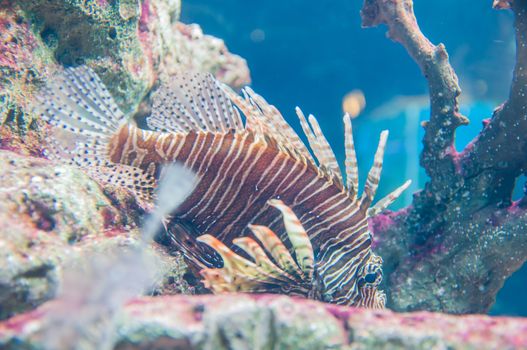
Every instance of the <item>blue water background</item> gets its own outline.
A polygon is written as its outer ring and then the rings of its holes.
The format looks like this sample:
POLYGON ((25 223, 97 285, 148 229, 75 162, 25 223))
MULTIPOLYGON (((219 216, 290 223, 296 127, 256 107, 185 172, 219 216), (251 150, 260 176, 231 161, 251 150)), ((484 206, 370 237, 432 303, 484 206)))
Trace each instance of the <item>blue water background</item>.
MULTIPOLYGON (((385 158, 385 164, 377 199, 386 194, 409 178, 414 181, 410 190, 393 205, 392 209, 401 208, 410 203, 412 194, 424 185, 427 179, 418 159, 423 133, 420 122, 428 119, 427 84, 420 71, 401 46, 385 38, 386 28, 361 29, 359 12, 363 1, 335 0, 327 2, 299 0, 278 1, 214 0, 184 0, 182 22, 200 24, 205 32, 224 39, 231 52, 238 54, 247 59, 251 71, 253 89, 279 108, 296 130, 301 131, 293 108, 298 105, 306 112, 316 116, 340 161, 344 160, 342 113, 342 97, 354 88, 364 91, 367 103, 365 111, 353 122, 361 178, 364 179, 371 164, 379 133, 386 128, 390 131, 385 158)), ((466 0, 415 0, 414 5, 420 27, 433 43, 443 42, 446 46, 462 87, 461 111, 471 119, 470 125, 457 129, 456 146, 459 151, 481 130, 482 120, 491 116, 493 108, 507 99, 514 61, 514 41, 511 16, 510 12, 491 10, 492 1, 466 0)), ((527 266, 510 277, 499 296, 491 314, 527 315, 527 278, 527 266)), ((515 199, 522 195, 523 179, 515 190, 515 199)))

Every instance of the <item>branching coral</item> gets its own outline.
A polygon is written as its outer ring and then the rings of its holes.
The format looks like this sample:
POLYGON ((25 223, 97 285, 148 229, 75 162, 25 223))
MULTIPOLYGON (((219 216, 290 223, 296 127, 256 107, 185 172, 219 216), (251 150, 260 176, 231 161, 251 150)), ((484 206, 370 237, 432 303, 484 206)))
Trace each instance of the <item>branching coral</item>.
POLYGON ((494 1, 494 8, 510 9, 514 12, 517 48, 515 69, 508 100, 496 109, 492 117, 484 123, 483 130, 463 151, 457 152, 454 147, 455 129, 469 121, 459 113, 457 98, 460 94, 457 76, 450 64, 444 44, 433 45, 420 30, 415 17, 412 0, 365 0, 362 11, 363 26, 368 27, 385 24, 390 38, 402 44, 421 69, 429 84, 431 110, 430 121, 424 124, 425 132, 421 163, 430 178, 424 189, 415 195, 412 205, 402 211, 378 216, 372 222, 377 241, 377 251, 385 261, 385 270, 389 307, 399 310, 430 309, 458 313, 487 311, 506 278, 519 268, 527 258, 527 224, 526 197, 516 202, 510 201, 515 181, 525 170, 527 163, 527 140, 525 133, 527 126, 527 0, 494 1))

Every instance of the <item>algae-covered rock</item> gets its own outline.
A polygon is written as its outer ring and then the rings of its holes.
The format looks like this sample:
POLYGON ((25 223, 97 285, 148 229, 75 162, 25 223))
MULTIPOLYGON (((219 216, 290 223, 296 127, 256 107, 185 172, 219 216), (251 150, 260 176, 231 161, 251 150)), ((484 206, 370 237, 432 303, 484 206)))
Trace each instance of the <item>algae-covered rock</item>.
MULTIPOLYGON (((92 252, 110 251, 120 247, 132 247, 139 244, 139 232, 136 225, 138 219, 136 208, 126 193, 113 192, 111 197, 106 196, 97 183, 75 168, 41 159, 21 156, 11 152, 0 151, 0 248, 0 319, 30 309, 55 296, 60 286, 63 268, 83 260, 86 255, 92 252)), ((181 276, 185 271, 183 262, 176 257, 167 255, 160 249, 153 246, 148 249, 158 257, 162 265, 159 285, 166 293, 184 288, 181 276)))
MULTIPOLYGON (((456 316, 423 312, 399 314, 386 310, 381 311, 337 306, 302 299, 283 296, 236 294, 238 295, 205 296, 144 297, 130 301, 115 317, 108 347, 114 349, 213 349, 217 350, 230 349, 300 349, 304 350, 333 349, 522 349, 527 348, 527 321, 523 319, 507 318, 495 318, 483 315, 456 316)), ((60 299, 48 303, 36 310, 0 323, 0 345, 7 349, 31 348, 36 349, 50 349, 49 345, 53 340, 46 336, 55 314, 62 307, 60 299)), ((53 337, 61 337, 64 330, 56 328, 53 337)), ((66 343, 53 349, 68 349, 66 343)), ((100 340, 93 337, 91 345, 100 340)), ((89 333, 88 327, 81 332, 89 333)), ((89 341, 84 346, 89 349, 89 341)))
MULTIPOLYGON (((188 39, 186 27, 177 23, 181 5, 179 0, 0 0, 0 96, 0 124, 8 123, 14 131, 24 133, 31 127, 36 128, 31 109, 34 94, 47 78, 62 66, 88 65, 101 77, 123 111, 131 115, 138 111, 138 107, 157 81, 159 76, 166 76, 190 68, 199 71, 211 71, 220 79, 236 88, 250 81, 246 62, 238 56, 230 54, 220 40, 201 34, 188 39), (192 68, 188 64, 189 58, 193 60, 192 68)), ((197 26, 193 26, 193 33, 201 32, 197 26)), ((0 145, 6 144, 1 138, 0 145)))

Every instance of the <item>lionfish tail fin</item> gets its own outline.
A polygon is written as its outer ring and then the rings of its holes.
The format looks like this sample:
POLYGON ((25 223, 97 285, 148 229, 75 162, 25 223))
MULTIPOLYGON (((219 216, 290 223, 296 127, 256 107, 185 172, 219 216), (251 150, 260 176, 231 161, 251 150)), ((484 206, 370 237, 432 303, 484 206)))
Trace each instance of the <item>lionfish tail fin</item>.
POLYGON ((279 209, 284 217, 284 222, 288 236, 295 253, 295 258, 276 234, 266 226, 250 225, 249 227, 260 243, 249 237, 234 238, 233 243, 246 253, 250 259, 241 256, 237 254, 216 238, 210 235, 205 235, 198 237, 198 241, 206 244, 215 250, 223 260, 223 268, 205 268, 200 271, 205 287, 216 293, 241 291, 246 292, 276 292, 306 288, 311 282, 313 277, 314 261, 313 249, 307 234, 290 208, 278 200, 270 200, 269 204, 279 209))
POLYGON ((154 179, 139 169, 131 166, 116 164, 110 161, 110 153, 113 139, 127 122, 125 117, 104 85, 96 74, 89 68, 84 66, 73 68, 67 68, 51 79, 41 91, 37 98, 37 102, 34 107, 35 113, 48 123, 54 127, 52 131, 54 137, 47 148, 46 154, 49 158, 67 163, 81 168, 96 180, 126 188, 135 193, 144 206, 148 206, 153 194, 154 186, 154 179))

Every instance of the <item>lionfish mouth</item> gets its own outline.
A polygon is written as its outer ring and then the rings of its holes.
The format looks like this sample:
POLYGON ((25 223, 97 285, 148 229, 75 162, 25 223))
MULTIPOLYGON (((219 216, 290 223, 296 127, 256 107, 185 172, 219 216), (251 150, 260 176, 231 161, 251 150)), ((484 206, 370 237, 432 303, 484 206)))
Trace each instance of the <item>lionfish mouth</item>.
POLYGON ((386 299, 386 294, 382 291, 378 290, 376 287, 370 286, 365 286, 361 288, 361 295, 362 297, 358 306, 367 308, 376 309, 382 309, 385 307, 386 299))

